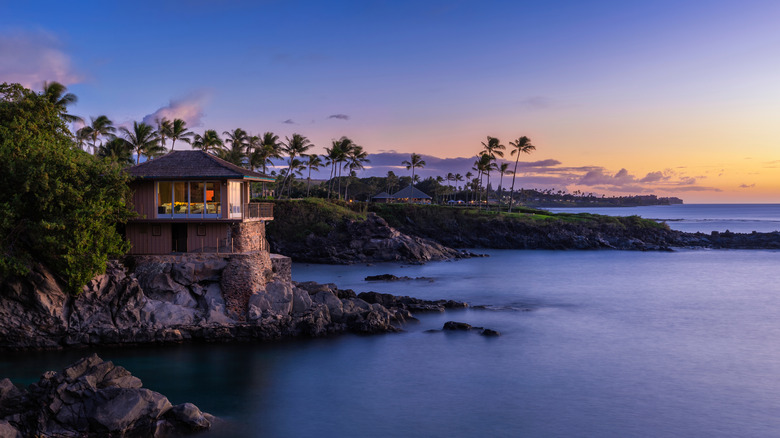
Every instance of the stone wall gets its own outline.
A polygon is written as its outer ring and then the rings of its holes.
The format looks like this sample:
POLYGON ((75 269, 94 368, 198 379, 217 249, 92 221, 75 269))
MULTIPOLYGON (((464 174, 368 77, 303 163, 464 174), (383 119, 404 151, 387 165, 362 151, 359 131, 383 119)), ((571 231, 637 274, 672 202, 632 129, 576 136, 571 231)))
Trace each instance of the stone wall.
POLYGON ((273 279, 272 263, 269 254, 265 252, 253 252, 255 253, 232 254, 229 259, 227 265, 223 271, 220 283, 227 311, 229 316, 239 321, 245 321, 250 298, 252 294, 265 289, 265 285, 273 279))
POLYGON ((252 221, 250 222, 242 222, 231 224, 228 233, 228 238, 233 238, 233 252, 268 251, 268 244, 266 240, 265 221, 252 221))
POLYGON ((288 282, 292 281, 291 274, 292 267, 291 264, 291 258, 278 254, 270 254, 270 259, 275 280, 288 282))

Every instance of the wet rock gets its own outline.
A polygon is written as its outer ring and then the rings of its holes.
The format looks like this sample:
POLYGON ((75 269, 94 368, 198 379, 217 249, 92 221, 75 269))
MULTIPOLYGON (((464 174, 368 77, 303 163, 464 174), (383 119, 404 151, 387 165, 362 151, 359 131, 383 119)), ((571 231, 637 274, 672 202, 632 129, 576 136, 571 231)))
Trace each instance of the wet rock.
POLYGON ((463 322, 447 321, 443 326, 442 330, 457 331, 468 331, 472 329, 472 325, 463 322))
POLYGON ((483 336, 493 337, 497 337, 501 335, 500 332, 497 331, 492 329, 484 329, 480 334, 483 336))
POLYGON ((6 405, 0 425, 0 436, 15 436, 14 431, 22 436, 95 437, 118 436, 159 436, 160 429, 177 434, 207 430, 212 426, 208 418, 193 406, 188 406, 173 412, 171 404, 166 397, 158 393, 141 387, 141 382, 126 370, 93 355, 80 360, 58 373, 50 371, 45 373, 38 382, 33 384, 26 390, 10 390, 5 379, 0 385, 4 390, 0 401, 5 405, 9 396, 21 400, 11 407, 6 405))

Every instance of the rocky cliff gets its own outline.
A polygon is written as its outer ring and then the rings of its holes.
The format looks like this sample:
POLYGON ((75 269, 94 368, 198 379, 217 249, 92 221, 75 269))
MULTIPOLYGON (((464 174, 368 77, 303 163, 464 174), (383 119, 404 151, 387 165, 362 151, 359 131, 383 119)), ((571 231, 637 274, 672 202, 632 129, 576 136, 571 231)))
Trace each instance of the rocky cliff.
POLYGON ((0 284, 0 349, 50 349, 77 346, 183 342, 191 340, 214 341, 239 341, 268 340, 305 336, 316 337, 345 332, 364 333, 393 332, 412 315, 402 306, 387 306, 358 298, 352 290, 340 290, 334 284, 296 283, 290 279, 290 258, 257 253, 236 255, 188 255, 172 257, 129 257, 125 263, 111 262, 106 273, 93 279, 77 297, 68 296, 61 285, 45 267, 37 265, 29 277, 4 279, 0 284))

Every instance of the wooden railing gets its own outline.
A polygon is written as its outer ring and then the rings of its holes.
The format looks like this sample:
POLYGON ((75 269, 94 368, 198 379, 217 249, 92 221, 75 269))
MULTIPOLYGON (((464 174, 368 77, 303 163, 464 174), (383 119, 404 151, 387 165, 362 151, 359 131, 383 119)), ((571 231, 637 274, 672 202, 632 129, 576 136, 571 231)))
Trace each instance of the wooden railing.
POLYGON ((273 220, 273 203, 266 203, 251 203, 245 204, 244 213, 244 219, 256 219, 273 220))

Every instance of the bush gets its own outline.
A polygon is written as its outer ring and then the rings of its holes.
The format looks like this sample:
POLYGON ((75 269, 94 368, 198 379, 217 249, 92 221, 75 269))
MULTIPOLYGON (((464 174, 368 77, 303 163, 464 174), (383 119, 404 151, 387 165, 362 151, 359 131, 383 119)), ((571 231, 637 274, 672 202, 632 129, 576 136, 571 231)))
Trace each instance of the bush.
POLYGON ((66 284, 69 291, 75 294, 95 275, 104 272, 108 258, 124 254, 129 247, 115 228, 126 220, 132 213, 128 206, 129 191, 125 175, 117 164, 100 160, 77 148, 67 127, 61 119, 59 109, 42 97, 16 84, 1 84, 0 89, 0 202, 0 276, 27 274, 31 265, 37 262, 47 265, 66 284))

